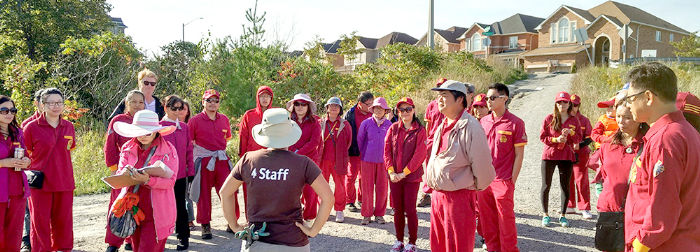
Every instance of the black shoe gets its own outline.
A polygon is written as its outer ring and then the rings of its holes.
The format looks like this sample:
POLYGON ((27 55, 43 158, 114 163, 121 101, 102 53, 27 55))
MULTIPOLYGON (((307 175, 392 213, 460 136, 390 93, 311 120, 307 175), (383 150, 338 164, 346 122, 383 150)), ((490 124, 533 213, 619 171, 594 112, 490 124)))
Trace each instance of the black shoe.
POLYGON ((420 207, 426 207, 431 205, 431 199, 429 194, 425 194, 421 199, 417 206, 420 207))
POLYGON ((360 210, 352 203, 348 203, 347 205, 347 209, 351 212, 360 212, 360 210))
POLYGON ((178 239, 179 241, 176 248, 177 251, 183 251, 188 249, 189 247, 189 238, 185 238, 183 239, 178 239))
POLYGON ((202 239, 205 240, 209 240, 213 238, 211 230, 211 228, 210 224, 202 224, 202 239))
POLYGON ((124 247, 125 250, 127 251, 131 251, 133 250, 132 245, 131 243, 126 243, 124 247))
POLYGON ((118 252, 118 247, 113 246, 109 246, 106 251, 107 252, 118 252))

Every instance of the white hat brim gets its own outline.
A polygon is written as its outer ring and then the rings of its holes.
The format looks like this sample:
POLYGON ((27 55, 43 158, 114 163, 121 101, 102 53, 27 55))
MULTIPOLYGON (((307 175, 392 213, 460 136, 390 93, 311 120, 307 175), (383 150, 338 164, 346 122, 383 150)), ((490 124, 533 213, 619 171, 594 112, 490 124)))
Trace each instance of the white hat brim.
POLYGON ((267 125, 261 124, 255 125, 252 129, 252 135, 255 142, 260 145, 264 147, 271 148, 285 148, 290 146, 296 143, 300 138, 302 134, 302 131, 295 121, 288 121, 290 122, 271 125, 267 125), (267 128, 270 129, 273 127, 286 127, 287 132, 279 136, 273 136, 263 135, 263 129, 267 128))
POLYGON ((170 134, 176 130, 176 126, 140 126, 127 123, 123 122, 116 122, 113 126, 116 133, 124 137, 132 138, 146 135, 150 134, 154 132, 158 132, 164 136, 170 134))
POLYGON ((287 102, 286 105, 287 110, 291 113, 293 113, 293 102, 295 101, 299 101, 299 100, 308 102, 311 114, 316 114, 317 107, 315 102, 303 99, 295 99, 297 100, 292 100, 287 102))

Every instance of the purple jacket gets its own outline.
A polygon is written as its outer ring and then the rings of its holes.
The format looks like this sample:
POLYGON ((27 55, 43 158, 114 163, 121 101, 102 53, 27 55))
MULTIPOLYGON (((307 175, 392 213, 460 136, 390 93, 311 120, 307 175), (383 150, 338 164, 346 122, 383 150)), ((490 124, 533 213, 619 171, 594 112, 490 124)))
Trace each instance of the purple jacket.
POLYGON ((179 179, 195 175, 193 156, 193 143, 190 139, 188 125, 185 123, 176 123, 170 120, 166 117, 161 122, 162 125, 167 126, 175 126, 178 128, 173 133, 163 137, 167 141, 171 143, 176 148, 179 159, 178 163, 179 167, 177 177, 179 179))
POLYGON ((357 140, 361 155, 361 160, 366 162, 375 163, 384 163, 384 142, 386 134, 392 123, 388 120, 384 119, 383 123, 379 127, 377 124, 373 116, 362 122, 359 129, 358 128, 357 140))

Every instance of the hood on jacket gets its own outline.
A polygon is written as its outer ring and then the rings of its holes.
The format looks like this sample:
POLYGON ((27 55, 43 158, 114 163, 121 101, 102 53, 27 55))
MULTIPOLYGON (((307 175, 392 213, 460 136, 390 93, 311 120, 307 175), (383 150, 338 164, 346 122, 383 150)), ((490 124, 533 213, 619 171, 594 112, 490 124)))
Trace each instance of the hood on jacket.
POLYGON ((272 107, 273 102, 274 98, 274 94, 272 90, 269 86, 260 86, 257 91, 256 96, 256 112, 262 114, 262 107, 261 107, 259 98, 262 92, 269 92, 270 96, 271 94, 271 99, 270 103, 267 107, 266 109, 268 109, 272 107))

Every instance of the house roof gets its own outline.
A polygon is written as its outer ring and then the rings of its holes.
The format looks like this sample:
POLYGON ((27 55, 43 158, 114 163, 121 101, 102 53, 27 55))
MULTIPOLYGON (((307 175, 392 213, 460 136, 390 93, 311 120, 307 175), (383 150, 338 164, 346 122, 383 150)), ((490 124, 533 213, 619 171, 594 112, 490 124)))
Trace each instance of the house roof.
POLYGON ((534 56, 552 55, 571 54, 575 54, 580 52, 590 47, 590 45, 568 45, 566 46, 544 47, 540 47, 530 51, 522 54, 523 57, 534 56))
POLYGON ((357 36, 358 40, 366 49, 375 49, 378 41, 378 39, 374 38, 370 38, 359 36, 358 37, 357 36))
POLYGON ((474 24, 473 24, 456 39, 458 40, 462 40, 466 38, 466 34, 470 32, 474 27, 478 27, 483 30, 485 30, 486 27, 491 26, 489 25, 475 22, 474 24))
POLYGON ((337 40, 332 43, 322 43, 322 46, 325 52, 328 53, 337 53, 337 51, 340 47, 341 40, 337 40))
POLYGON ((122 27, 127 28, 127 27, 123 22, 122 18, 116 17, 110 17, 112 22, 118 27, 122 27))
POLYGON ((411 36, 407 34, 399 32, 393 32, 386 35, 379 39, 376 43, 376 48, 382 48, 390 44, 403 43, 411 45, 415 45, 418 40, 411 36))
POLYGON ((525 33, 529 32, 532 33, 536 33, 535 27, 545 19, 518 13, 501 21, 495 23, 490 26, 494 29, 494 34, 504 34, 525 33))
POLYGON ((590 9, 588 12, 596 16, 605 15, 619 19, 620 23, 625 24, 636 23, 643 24, 659 28, 673 31, 681 33, 689 34, 689 32, 660 18, 642 10, 636 7, 612 1, 607 1, 590 9))
POLYGON ((565 7, 572 12, 581 17, 586 21, 589 22, 593 21, 595 18, 595 16, 588 11, 569 6, 564 5, 564 7, 565 7))
POLYGON ((619 19, 606 15, 601 15, 588 25, 591 26, 597 22, 601 20, 606 20, 611 23, 615 25, 618 29, 622 28, 623 24, 619 19))
POLYGON ((437 33, 446 40, 450 43, 459 43, 458 39, 463 33, 467 31, 467 28, 454 26, 445 30, 437 29, 435 29, 436 34, 437 33))

